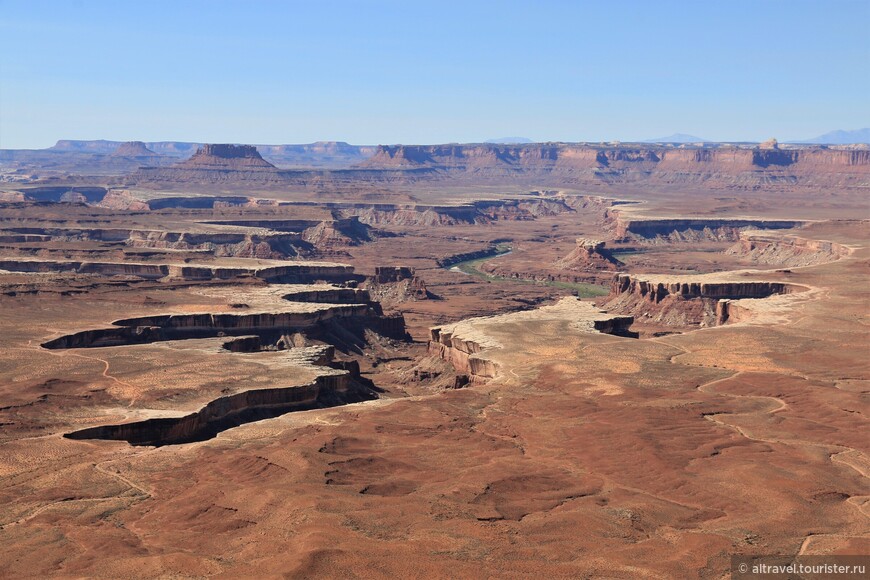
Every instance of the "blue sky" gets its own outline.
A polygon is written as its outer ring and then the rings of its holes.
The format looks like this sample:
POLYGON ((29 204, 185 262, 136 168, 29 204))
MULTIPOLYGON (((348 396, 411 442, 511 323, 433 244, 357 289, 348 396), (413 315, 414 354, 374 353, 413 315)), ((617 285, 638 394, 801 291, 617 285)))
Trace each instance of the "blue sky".
POLYGON ((256 143, 299 143, 339 139, 358 144, 471 142, 504 135, 563 141, 636 140, 683 132, 715 140, 801 139, 832 130, 870 127, 870 0, 572 1, 328 1, 80 1, 0 0, 0 148, 50 147, 56 139, 171 140, 256 143))

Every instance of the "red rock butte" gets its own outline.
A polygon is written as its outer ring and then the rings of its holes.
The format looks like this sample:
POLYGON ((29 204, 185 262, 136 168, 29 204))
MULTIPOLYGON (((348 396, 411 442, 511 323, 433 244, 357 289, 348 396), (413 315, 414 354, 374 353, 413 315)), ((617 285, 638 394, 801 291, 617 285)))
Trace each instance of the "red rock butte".
POLYGON ((159 155, 146 147, 145 142, 137 141, 132 141, 120 144, 116 150, 112 152, 112 156, 129 157, 154 157, 159 155))
POLYGON ((249 145, 217 144, 207 144, 198 148, 195 154, 188 159, 180 163, 175 167, 197 169, 234 169, 247 170, 260 168, 267 169, 275 169, 273 165, 262 158, 256 147, 249 145))

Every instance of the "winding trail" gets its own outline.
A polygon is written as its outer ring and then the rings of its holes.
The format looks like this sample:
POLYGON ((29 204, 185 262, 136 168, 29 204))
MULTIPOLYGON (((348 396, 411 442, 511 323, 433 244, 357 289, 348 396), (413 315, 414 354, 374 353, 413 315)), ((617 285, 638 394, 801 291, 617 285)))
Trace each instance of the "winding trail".
MULTIPOLYGON (((138 398, 137 392, 139 388, 132 384, 122 380, 109 373, 110 369, 110 365, 109 361, 101 358, 85 355, 68 350, 64 350, 60 352, 56 352, 50 349, 46 349, 38 345, 36 348, 42 352, 61 357, 71 356, 102 363, 104 366, 101 376, 110 380, 121 386, 131 390, 133 394, 131 399, 127 406, 128 408, 133 406, 137 402, 138 398)), ((33 347, 33 339, 27 341, 27 347, 33 347)))
POLYGON ((104 365, 102 376, 113 381, 118 384, 129 389, 134 393, 127 407, 131 407, 138 399, 136 393, 138 389, 137 387, 110 374, 109 375, 110 365, 109 361, 97 357, 93 357, 67 351, 62 354, 100 362, 104 365))
MULTIPOLYGON (((0 525, 0 530, 28 522, 47 510, 60 505, 75 503, 89 503, 119 500, 130 500, 134 503, 150 498, 154 495, 147 489, 125 477, 119 473, 110 471, 101 466, 116 460, 116 458, 111 458, 101 462, 93 464, 93 468, 97 471, 120 481, 131 490, 135 491, 135 496, 124 496, 124 492, 111 496, 91 498, 66 498, 48 503, 37 508, 27 515, 17 520, 0 525)), ((146 452, 146 450, 125 457, 125 459, 131 458, 146 452)))

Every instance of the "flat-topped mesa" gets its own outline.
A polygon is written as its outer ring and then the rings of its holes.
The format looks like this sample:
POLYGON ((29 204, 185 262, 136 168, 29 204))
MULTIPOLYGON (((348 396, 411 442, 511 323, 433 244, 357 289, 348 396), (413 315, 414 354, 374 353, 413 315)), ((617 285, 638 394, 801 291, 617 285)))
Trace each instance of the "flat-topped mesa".
POLYGON ((249 145, 217 144, 205 144, 198 148, 193 156, 175 166, 179 168, 202 169, 236 170, 240 169, 245 170, 258 169, 277 169, 273 165, 262 158, 256 147, 249 145))
POLYGON ((788 283, 769 281, 741 281, 705 276, 642 277, 628 274, 617 274, 613 279, 610 293, 603 307, 609 311, 633 315, 637 320, 670 326, 684 327, 701 326, 713 326, 724 323, 728 317, 722 305, 733 300, 766 298, 776 295, 787 294, 806 289, 788 283))
POLYGON ((628 328, 634 323, 633 317, 612 314, 599 309, 589 303, 567 296, 555 304, 530 310, 493 316, 467 319, 454 324, 430 328, 429 353, 450 363, 457 372, 468 376, 471 382, 477 382, 498 376, 500 364, 490 355, 495 351, 505 347, 487 332, 487 328, 504 324, 525 326, 529 324, 558 322, 566 323, 573 329, 586 333, 599 333, 632 338, 639 336, 628 328))
POLYGON ((256 147, 248 145, 214 144, 207 144, 199 147, 191 157, 181 162, 168 167, 143 167, 128 176, 124 181, 127 185, 147 183, 178 183, 255 182, 263 184, 287 184, 287 177, 279 169, 261 157, 256 147))
POLYGON ((615 258, 605 247, 605 241, 583 238, 577 238, 575 248, 566 256, 556 261, 555 265, 561 269, 581 271, 615 270, 625 264, 615 258))
POLYGON ((160 155, 153 151, 147 148, 144 142, 138 141, 132 141, 120 144, 117 149, 111 153, 112 156, 123 157, 160 157, 160 155))

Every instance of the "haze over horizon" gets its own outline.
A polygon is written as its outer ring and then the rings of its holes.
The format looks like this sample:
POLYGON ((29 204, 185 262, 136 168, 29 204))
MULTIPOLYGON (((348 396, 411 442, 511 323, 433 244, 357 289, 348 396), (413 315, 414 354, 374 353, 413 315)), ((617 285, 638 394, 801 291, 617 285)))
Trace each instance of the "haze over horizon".
POLYGON ((867 112, 870 3, 860 0, 839 0, 832 2, 624 3, 618 11, 598 3, 443 2, 421 6, 392 1, 301 3, 221 4, 219 14, 212 3, 155 1, 147 4, 0 0, 0 148, 45 148, 59 139, 86 139, 260 143, 303 143, 330 139, 358 144, 476 142, 505 135, 521 135, 535 141, 638 141, 680 132, 718 141, 806 140, 837 129, 852 130, 870 125, 867 112))

